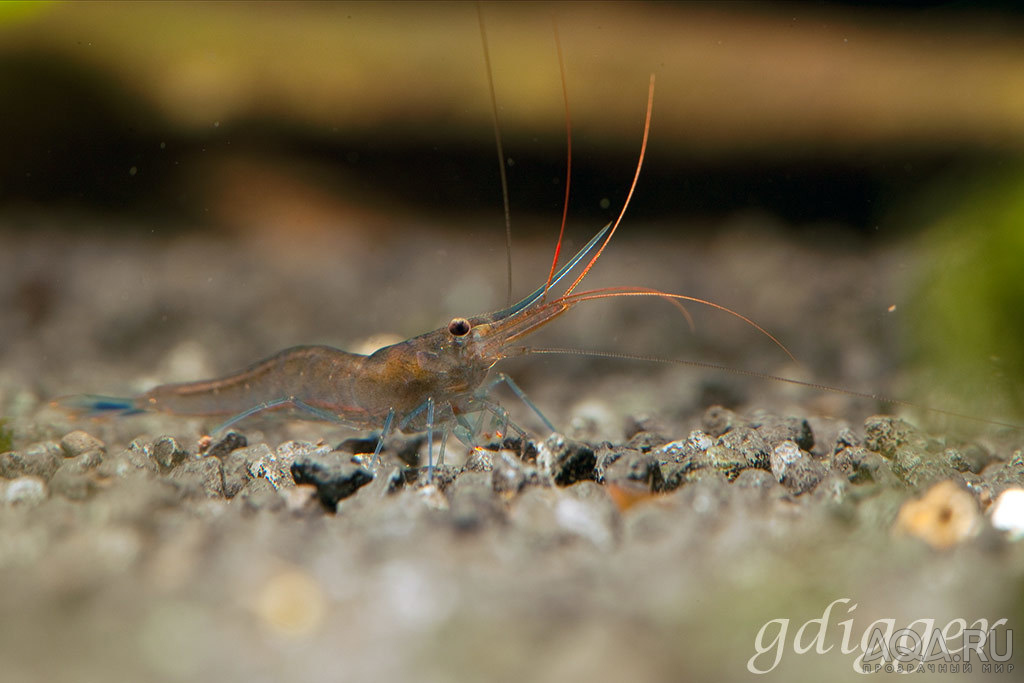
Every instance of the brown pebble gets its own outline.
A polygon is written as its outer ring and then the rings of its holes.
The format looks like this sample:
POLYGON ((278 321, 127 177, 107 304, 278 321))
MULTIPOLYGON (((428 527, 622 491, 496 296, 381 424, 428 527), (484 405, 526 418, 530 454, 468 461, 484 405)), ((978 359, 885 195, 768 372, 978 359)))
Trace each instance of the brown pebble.
POLYGON ((945 549, 960 543, 976 534, 980 528, 980 515, 977 503, 973 495, 953 482, 947 480, 934 485, 919 498, 907 501, 901 506, 894 528, 894 533, 915 536, 937 549, 945 549))

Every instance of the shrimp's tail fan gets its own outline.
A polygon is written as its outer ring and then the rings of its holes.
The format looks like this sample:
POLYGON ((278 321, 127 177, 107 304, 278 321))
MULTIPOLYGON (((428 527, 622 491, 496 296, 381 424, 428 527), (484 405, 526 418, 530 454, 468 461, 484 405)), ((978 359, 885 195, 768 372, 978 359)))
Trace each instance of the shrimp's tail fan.
POLYGON ((58 398, 51 402, 51 406, 62 409, 74 414, 90 417, 116 417, 139 414, 146 411, 138 407, 137 399, 132 398, 79 394, 58 398))

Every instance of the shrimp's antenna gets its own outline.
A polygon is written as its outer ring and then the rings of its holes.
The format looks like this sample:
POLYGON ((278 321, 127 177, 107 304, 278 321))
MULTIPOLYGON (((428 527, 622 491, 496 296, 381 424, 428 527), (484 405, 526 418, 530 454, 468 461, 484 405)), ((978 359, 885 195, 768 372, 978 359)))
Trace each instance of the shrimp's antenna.
POLYGON ((563 211, 559 234, 548 279, 545 285, 543 297, 546 297, 547 292, 551 285, 555 274, 563 242, 569 205, 572 163, 572 130, 566 72, 562 47, 559 35, 557 22, 552 15, 552 22, 557 53, 559 62, 561 82, 565 111, 567 146, 567 159, 565 189, 565 196, 563 206, 563 211))
POLYGON ((570 294, 580 283, 600 257, 619 225, 628 207, 638 182, 646 151, 650 127, 653 104, 655 75, 651 74, 650 81, 648 99, 642 143, 634 178, 622 208, 606 237, 604 241, 597 251, 575 280, 562 296, 570 294))
POLYGON ((874 393, 850 390, 819 383, 800 380, 762 372, 701 361, 616 352, 554 347, 545 348, 519 347, 511 355, 572 355, 590 357, 663 363, 724 372, 757 379, 780 382, 824 392, 871 400, 887 405, 905 407, 949 417, 1018 430, 1024 430, 1024 425, 1005 421, 986 418, 966 413, 923 405, 874 393))
POLYGON ((512 237, 510 207, 508 185, 500 124, 488 43, 482 6, 478 0, 477 8, 484 59, 491 102, 492 115, 499 166, 504 211, 507 272, 507 306, 511 306, 513 301, 512 276, 512 237))

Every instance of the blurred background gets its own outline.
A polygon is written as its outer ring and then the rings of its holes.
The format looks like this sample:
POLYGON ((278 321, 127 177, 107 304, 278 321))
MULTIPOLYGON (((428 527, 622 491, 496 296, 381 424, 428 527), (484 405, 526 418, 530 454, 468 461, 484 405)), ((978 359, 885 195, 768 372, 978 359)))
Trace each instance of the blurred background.
MULTIPOLYGON (((0 4, 0 235, 6 244, 4 301, 10 312, 0 352, 24 342, 73 375, 83 360, 65 352, 69 330, 54 327, 52 347, 45 342, 48 320, 101 300, 99 312, 130 306, 96 323, 107 336, 79 335, 81 351, 108 374, 130 358, 150 367, 206 325, 197 342, 213 358, 176 370, 168 360, 163 376, 233 367, 289 343, 324 341, 351 348, 376 330, 405 336, 436 326, 450 314, 498 308, 504 301, 501 197, 477 7, 463 3, 10 3, 0 4), (230 289, 290 287, 303 277, 317 305, 258 298, 247 303, 229 299, 230 289), (480 296, 427 302, 412 291, 474 290, 480 296), (450 277, 453 263, 483 273, 466 281, 450 277), (213 306, 193 328, 184 319, 206 304, 213 306), (84 286, 93 289, 73 305, 60 303, 84 286), (229 338, 241 332, 255 347, 241 350, 229 338), (229 270, 260 249, 240 274, 229 270), (381 300, 365 311, 368 288, 381 300), (223 277, 203 289, 203 275, 223 277), (150 275, 129 272, 132 260, 150 275), (357 331, 331 334, 346 323, 357 331)), ((565 118, 552 18, 561 34, 574 138, 569 248, 616 215, 635 169, 649 74, 658 76, 650 150, 621 241, 641 240, 641 251, 623 258, 627 274, 600 284, 656 284, 721 301, 777 328, 806 326, 786 339, 816 377, 877 390, 894 368, 921 367, 955 393, 1001 394, 1001 411, 1021 398, 1024 282, 1018 276, 1024 231, 1024 14, 1000 3, 566 3, 483 3, 511 191, 517 295, 543 276, 562 205, 565 158, 565 118), (819 355, 821 347, 843 345, 827 318, 808 326, 809 316, 843 308, 844 296, 826 282, 856 261, 854 278, 873 298, 860 332, 893 356, 871 363, 819 355), (697 250, 712 243, 746 259, 771 254, 776 237, 801 251, 813 266, 781 252, 776 261, 718 273, 736 278, 723 290, 691 290, 686 280, 647 281, 641 276, 657 266, 681 273, 699 268, 697 250), (767 303, 749 293, 775 276, 794 284, 789 296, 767 303)), ((605 343, 592 347, 673 353, 675 347, 605 343)), ((931 383, 916 395, 930 404, 931 383)))

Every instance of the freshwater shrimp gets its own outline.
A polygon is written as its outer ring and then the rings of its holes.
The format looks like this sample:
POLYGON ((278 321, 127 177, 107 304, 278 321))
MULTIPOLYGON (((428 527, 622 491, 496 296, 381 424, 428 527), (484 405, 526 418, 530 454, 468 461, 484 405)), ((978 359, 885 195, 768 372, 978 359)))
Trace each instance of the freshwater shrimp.
POLYGON ((275 410, 291 417, 326 421, 361 430, 379 430, 373 461, 379 457, 385 438, 393 431, 426 433, 428 445, 428 478, 433 471, 433 438, 435 430, 442 429, 441 458, 450 432, 471 446, 478 428, 468 416, 486 413, 525 436, 525 432, 511 422, 505 409, 486 395, 497 384, 504 383, 554 432, 556 428, 505 373, 489 376, 491 368, 502 359, 533 353, 554 353, 555 349, 530 349, 519 341, 584 301, 629 296, 654 296, 676 303, 687 301, 709 306, 738 318, 765 335, 795 361, 783 343, 754 321, 731 309, 700 298, 639 287, 617 287, 575 291, 603 253, 622 220, 639 179, 649 135, 655 84, 651 76, 640 154, 631 186, 617 219, 597 232, 568 262, 556 270, 566 216, 547 281, 512 306, 490 313, 454 318, 440 328, 364 355, 325 346, 299 346, 286 349, 237 373, 211 380, 160 385, 134 398, 122 398, 88 395, 58 399, 57 405, 98 414, 128 414, 147 412, 226 418, 217 431, 257 414, 275 410), (560 296, 548 299, 548 291, 580 267, 577 276, 560 296))

